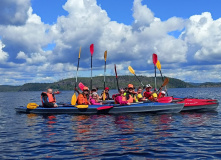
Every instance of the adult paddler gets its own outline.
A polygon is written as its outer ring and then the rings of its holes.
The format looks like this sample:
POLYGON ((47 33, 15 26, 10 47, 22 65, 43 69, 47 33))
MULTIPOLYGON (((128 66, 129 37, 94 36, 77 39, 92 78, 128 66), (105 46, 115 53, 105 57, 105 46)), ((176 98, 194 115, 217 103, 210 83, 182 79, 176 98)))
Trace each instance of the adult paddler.
POLYGON ((77 104, 80 105, 88 105, 89 103, 88 98, 89 100, 89 88, 85 86, 84 85, 83 92, 78 95, 77 100, 77 104))
POLYGON ((41 95, 41 99, 43 107, 48 108, 58 107, 58 105, 56 103, 56 99, 53 93, 53 91, 50 87, 48 90, 47 88, 47 92, 42 92, 41 95))
POLYGON ((128 90, 129 91, 125 92, 124 96, 125 94, 125 97, 123 97, 123 101, 127 101, 129 103, 133 103, 138 102, 138 101, 134 92, 134 88, 133 84, 128 84, 128 90))

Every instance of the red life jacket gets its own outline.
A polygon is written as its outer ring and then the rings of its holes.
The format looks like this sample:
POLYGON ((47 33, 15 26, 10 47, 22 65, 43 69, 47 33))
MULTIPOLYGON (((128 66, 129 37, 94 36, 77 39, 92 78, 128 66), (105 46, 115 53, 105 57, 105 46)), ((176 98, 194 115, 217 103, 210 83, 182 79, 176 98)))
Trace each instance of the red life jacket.
POLYGON ((149 99, 151 96, 152 92, 150 90, 149 92, 145 91, 143 94, 143 96, 149 99))

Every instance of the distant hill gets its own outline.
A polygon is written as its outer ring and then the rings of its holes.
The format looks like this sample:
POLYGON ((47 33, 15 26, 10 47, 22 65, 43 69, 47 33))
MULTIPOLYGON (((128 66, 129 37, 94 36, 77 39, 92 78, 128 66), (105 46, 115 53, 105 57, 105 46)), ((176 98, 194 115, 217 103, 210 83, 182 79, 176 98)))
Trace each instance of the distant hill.
MULTIPOLYGON (((1 92, 12 91, 44 91, 48 88, 51 88, 61 90, 73 90, 74 88, 75 82, 75 78, 68 78, 70 79, 65 79, 57 82, 51 83, 28 83, 20 86, 0 85, 0 90, 1 92)), ((168 88, 179 88, 200 87, 221 87, 221 83, 213 83, 209 82, 200 84, 200 83, 194 84, 196 83, 187 83, 178 79, 173 78, 169 78, 168 88)), ((120 88, 124 88, 130 83, 132 83, 136 88, 142 85, 140 83, 135 76, 130 76, 126 75, 124 76, 118 76, 119 86, 120 88)), ((114 76, 106 76, 106 86, 107 86, 111 89, 116 89, 117 87, 116 77, 114 76)), ((93 77, 93 87, 97 87, 102 90, 104 83, 104 77, 102 76, 96 76, 98 77, 93 77)), ((138 78, 142 81, 144 85, 149 84, 150 84, 154 87, 154 77, 138 76, 138 78)), ((86 86, 90 87, 90 77, 78 77, 78 82, 82 82, 86 86)), ((158 88, 163 84, 161 77, 157 77, 157 84, 158 88)))

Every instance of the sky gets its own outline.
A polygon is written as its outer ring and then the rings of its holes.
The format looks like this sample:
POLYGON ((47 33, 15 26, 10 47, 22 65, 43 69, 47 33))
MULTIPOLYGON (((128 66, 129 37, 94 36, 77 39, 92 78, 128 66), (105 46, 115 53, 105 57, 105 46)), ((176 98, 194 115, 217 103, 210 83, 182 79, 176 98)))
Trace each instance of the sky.
MULTIPOLYGON (((0 0, 0 74, 1 78, 0 85, 22 85, 26 83, 36 83, 55 82, 63 79, 76 77, 78 60, 78 54, 81 46, 81 54, 79 66, 78 76, 83 77, 90 77, 91 69, 91 60, 90 45, 94 43, 93 66, 93 76, 100 76, 104 75, 104 53, 107 49, 107 70, 106 75, 115 75, 114 70, 114 64, 116 64, 118 75, 132 75, 128 70, 128 66, 132 66, 135 71, 136 75, 154 76, 154 66, 152 60, 152 54, 156 53, 160 62, 163 76, 181 79, 186 82, 193 82, 197 83, 208 82, 221 82, 221 17, 219 7, 221 3, 217 0, 188 0, 184 1, 170 0, 63 0, 0 0)), ((157 70, 157 77, 161 73, 157 70)))

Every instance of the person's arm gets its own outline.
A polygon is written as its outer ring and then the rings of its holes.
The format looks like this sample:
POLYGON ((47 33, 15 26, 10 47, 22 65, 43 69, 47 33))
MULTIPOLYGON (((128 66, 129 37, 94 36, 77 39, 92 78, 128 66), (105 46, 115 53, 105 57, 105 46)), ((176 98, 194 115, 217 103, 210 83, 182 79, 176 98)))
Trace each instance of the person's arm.
POLYGON ((102 103, 96 103, 95 99, 91 99, 90 101, 91 105, 100 105, 102 103))

